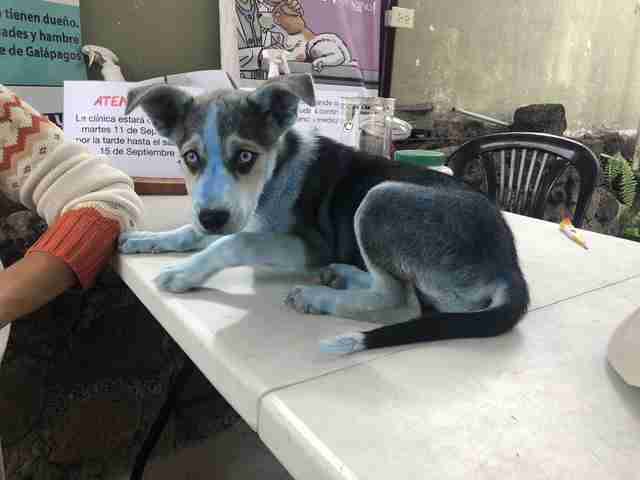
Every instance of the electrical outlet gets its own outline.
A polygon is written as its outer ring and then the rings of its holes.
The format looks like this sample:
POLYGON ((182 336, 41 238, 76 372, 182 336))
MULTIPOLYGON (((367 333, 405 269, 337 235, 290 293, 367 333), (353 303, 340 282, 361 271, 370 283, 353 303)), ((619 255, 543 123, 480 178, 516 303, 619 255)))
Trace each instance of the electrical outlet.
POLYGON ((385 25, 389 27, 398 28, 406 28, 410 29, 414 28, 414 9, 404 8, 394 6, 391 10, 387 10, 385 13, 385 25))

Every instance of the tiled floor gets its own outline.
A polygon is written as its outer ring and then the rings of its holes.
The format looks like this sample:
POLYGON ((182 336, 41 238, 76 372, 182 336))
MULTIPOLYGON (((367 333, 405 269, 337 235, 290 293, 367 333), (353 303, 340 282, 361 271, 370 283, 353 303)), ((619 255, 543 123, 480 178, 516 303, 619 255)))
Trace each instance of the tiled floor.
POLYGON ((242 421, 232 428, 211 437, 198 446, 185 448, 166 458, 157 459, 148 465, 144 476, 146 480, 288 480, 292 478, 263 444, 255 433, 242 421))

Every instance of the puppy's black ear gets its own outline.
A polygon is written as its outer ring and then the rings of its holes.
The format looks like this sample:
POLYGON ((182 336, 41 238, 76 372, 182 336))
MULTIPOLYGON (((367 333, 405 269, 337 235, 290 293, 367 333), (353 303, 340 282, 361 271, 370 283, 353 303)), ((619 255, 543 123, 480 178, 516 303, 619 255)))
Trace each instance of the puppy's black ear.
POLYGON ((129 91, 125 113, 127 116, 140 105, 147 115, 148 115, 159 134, 175 141, 178 136, 177 134, 186 115, 186 114, 193 104, 194 98, 182 89, 162 84, 157 85, 145 86, 135 88, 129 91))
POLYGON ((315 106, 315 91, 312 77, 308 74, 294 74, 271 80, 255 90, 249 97, 249 100, 255 104, 261 112, 270 114, 276 124, 282 128, 287 128, 293 125, 297 118, 298 106, 300 99, 310 106, 315 106))

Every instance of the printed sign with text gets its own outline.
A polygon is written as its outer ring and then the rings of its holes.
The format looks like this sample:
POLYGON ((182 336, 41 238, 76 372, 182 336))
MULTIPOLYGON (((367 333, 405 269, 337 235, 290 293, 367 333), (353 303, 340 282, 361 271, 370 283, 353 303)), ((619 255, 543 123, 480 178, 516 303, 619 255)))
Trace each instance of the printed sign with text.
POLYGON ((25 85, 58 86, 65 80, 86 80, 86 70, 82 50, 79 0, 0 0, 0 76, 0 82, 9 85, 25 85))
MULTIPOLYGON (((113 165, 133 177, 174 178, 181 178, 183 174, 178 163, 179 155, 177 148, 157 133, 148 117, 141 109, 137 109, 129 115, 125 115, 127 100, 127 91, 136 85, 125 82, 64 82, 64 131, 67 138, 87 146, 94 152, 108 157, 113 165)), ((198 89, 188 88, 193 93, 198 93, 198 89)))
MULTIPOLYGON (((143 110, 139 108, 129 115, 125 115, 128 91, 138 84, 128 82, 70 81, 64 83, 64 131, 67 138, 87 146, 95 153, 107 156, 113 165, 133 177, 168 178, 182 178, 183 174, 179 164, 179 151, 173 144, 159 135, 143 110)), ((312 107, 300 102, 297 127, 310 130, 350 145, 354 145, 353 133, 343 131, 342 99, 344 95, 361 95, 361 89, 345 91, 317 89, 316 94, 316 106, 312 107)), ((226 74, 212 79, 209 84, 228 88, 226 74)), ((179 86, 196 96, 205 89, 193 86, 179 86)), ((157 78, 143 83, 164 83, 164 78, 157 78)))

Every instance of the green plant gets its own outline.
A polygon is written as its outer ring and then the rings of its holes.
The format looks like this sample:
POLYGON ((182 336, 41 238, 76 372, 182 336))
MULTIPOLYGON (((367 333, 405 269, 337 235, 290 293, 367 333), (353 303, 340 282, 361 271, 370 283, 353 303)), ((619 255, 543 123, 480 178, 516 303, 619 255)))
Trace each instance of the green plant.
POLYGON ((605 182, 610 190, 621 204, 620 212, 618 217, 622 228, 622 236, 636 241, 640 241, 640 201, 636 200, 638 185, 638 180, 629 162, 619 153, 614 156, 602 154, 603 162, 603 173, 605 182))
POLYGON ((619 153, 614 156, 602 155, 606 160, 603 170, 605 180, 609 188, 615 195, 619 202, 627 209, 631 208, 635 200, 638 182, 629 162, 619 153))
POLYGON ((640 237, 640 228, 636 227, 626 227, 623 232, 624 236, 628 238, 635 239, 639 239, 640 237))

